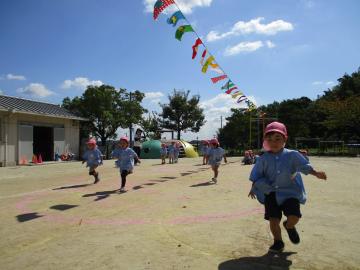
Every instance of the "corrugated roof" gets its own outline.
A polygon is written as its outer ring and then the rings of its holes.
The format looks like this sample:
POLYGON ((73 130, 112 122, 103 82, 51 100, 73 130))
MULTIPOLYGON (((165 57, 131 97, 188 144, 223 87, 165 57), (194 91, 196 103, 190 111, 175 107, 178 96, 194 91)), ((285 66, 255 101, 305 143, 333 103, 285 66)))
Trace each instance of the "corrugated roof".
POLYGON ((60 118, 64 118, 80 120, 87 120, 77 116, 59 105, 47 103, 36 101, 8 96, 0 95, 0 110, 5 111, 13 111, 21 113, 48 116, 60 118))

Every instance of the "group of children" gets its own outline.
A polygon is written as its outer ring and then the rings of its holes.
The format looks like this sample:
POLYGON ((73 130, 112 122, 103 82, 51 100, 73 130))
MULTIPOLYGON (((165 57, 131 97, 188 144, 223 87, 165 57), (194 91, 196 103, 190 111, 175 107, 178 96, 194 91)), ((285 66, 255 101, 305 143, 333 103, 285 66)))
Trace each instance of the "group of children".
POLYGON ((178 160, 180 152, 180 143, 178 142, 172 141, 170 145, 168 147, 165 143, 161 143, 160 156, 161 156, 162 164, 166 164, 166 159, 168 156, 169 160, 169 164, 178 163, 178 160))
POLYGON ((255 164, 257 157, 253 151, 254 150, 248 150, 246 151, 245 151, 243 160, 242 161, 243 164, 246 165, 250 165, 255 164))
MULTIPOLYGON (((284 244, 281 233, 280 223, 283 215, 287 218, 282 224, 287 233, 289 238, 292 243, 297 244, 301 241, 296 226, 302 216, 300 209, 300 204, 305 204, 306 200, 306 194, 304 185, 300 173, 312 175, 323 180, 327 179, 325 172, 317 171, 311 166, 307 157, 307 153, 302 153, 298 151, 285 148, 288 137, 287 131, 284 124, 277 122, 273 122, 266 126, 264 134, 264 153, 258 157, 249 177, 252 184, 248 197, 255 199, 264 205, 265 211, 264 219, 269 221, 270 230, 273 236, 274 241, 268 250, 271 252, 281 252, 284 248, 284 244)), ((125 137, 121 137, 119 144, 120 147, 113 152, 113 157, 119 158, 117 163, 119 167, 122 181, 120 191, 125 191, 126 176, 133 171, 134 160, 139 160, 137 155, 129 146, 129 140, 125 137)), ((204 142, 203 154, 204 152, 203 164, 209 164, 214 172, 213 182, 216 183, 222 158, 227 163, 225 152, 221 147, 217 139, 204 142)), ((95 139, 88 142, 88 150, 83 157, 87 162, 89 169, 89 174, 94 176, 96 184, 100 179, 96 168, 103 163, 100 151, 96 147, 95 139)), ((164 165, 167 152, 168 150, 169 158, 169 164, 175 161, 175 143, 174 141, 167 151, 166 145, 162 145, 161 152, 162 162, 164 165)))

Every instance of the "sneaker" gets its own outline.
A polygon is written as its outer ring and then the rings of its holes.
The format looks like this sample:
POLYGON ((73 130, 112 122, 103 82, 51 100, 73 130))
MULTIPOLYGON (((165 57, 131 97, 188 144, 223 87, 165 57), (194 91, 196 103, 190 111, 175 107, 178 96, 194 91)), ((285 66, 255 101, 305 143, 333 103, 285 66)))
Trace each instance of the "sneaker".
POLYGON ((290 240, 293 244, 299 244, 300 242, 300 238, 298 233, 295 227, 291 229, 287 228, 286 225, 287 221, 285 221, 284 220, 283 225, 287 232, 290 240))
POLYGON ((122 187, 118 190, 121 192, 126 192, 125 187, 122 187))
POLYGON ((217 183, 217 178, 212 178, 212 180, 216 185, 217 183))
POLYGON ((284 249, 284 242, 280 240, 275 240, 273 245, 271 247, 270 245, 269 252, 270 252, 279 253, 277 252, 282 252, 284 249))

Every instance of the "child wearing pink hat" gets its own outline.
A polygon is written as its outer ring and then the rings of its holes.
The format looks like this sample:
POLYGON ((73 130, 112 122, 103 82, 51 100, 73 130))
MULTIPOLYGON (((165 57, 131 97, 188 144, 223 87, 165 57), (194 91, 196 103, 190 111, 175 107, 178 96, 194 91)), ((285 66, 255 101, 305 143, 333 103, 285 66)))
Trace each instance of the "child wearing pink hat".
POLYGON ((94 177, 94 184, 98 183, 100 180, 99 174, 96 170, 98 166, 103 164, 102 154, 98 148, 97 147, 96 140, 92 138, 86 143, 88 148, 88 149, 83 155, 83 162, 81 163, 87 163, 87 167, 89 167, 89 175, 95 176, 94 177))
POLYGON ((215 138, 210 141, 210 143, 211 147, 208 153, 208 163, 211 167, 214 173, 214 178, 213 176, 212 181, 216 184, 219 171, 218 170, 222 160, 224 158, 225 163, 227 163, 227 161, 224 149, 220 147, 220 145, 217 139, 215 138))
POLYGON ((295 226, 301 217, 300 204, 304 204, 306 200, 306 194, 300 172, 313 175, 320 179, 326 180, 326 175, 324 172, 316 171, 304 157, 297 151, 286 149, 285 146, 288 136, 286 128, 284 124, 277 122, 273 122, 266 126, 264 134, 264 147, 267 152, 260 156, 254 166, 250 175, 250 181, 252 181, 252 187, 249 193, 249 197, 253 198, 257 198, 260 203, 264 204, 265 210, 265 219, 269 221, 270 228, 275 242, 270 246, 269 251, 274 252, 281 252, 284 248, 284 243, 282 239, 280 224, 283 213, 287 218, 283 223, 283 228, 287 231, 290 241, 295 244, 300 243, 300 238, 295 226))
POLYGON ((119 143, 119 148, 115 149, 112 153, 112 157, 118 158, 117 163, 118 167, 120 168, 121 180, 121 186, 119 190, 121 192, 125 192, 126 179, 127 175, 132 173, 133 171, 134 164, 134 160, 137 160, 138 163, 141 163, 140 160, 137 155, 133 149, 129 148, 129 139, 126 137, 121 137, 119 143))

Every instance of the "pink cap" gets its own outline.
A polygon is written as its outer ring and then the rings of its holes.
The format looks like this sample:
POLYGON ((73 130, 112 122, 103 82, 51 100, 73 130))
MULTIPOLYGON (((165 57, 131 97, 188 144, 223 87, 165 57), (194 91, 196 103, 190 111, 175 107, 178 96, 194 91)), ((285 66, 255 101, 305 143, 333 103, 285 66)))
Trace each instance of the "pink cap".
POLYGON ((120 138, 120 142, 122 140, 127 142, 128 144, 129 142, 129 141, 128 137, 124 136, 120 138))
POLYGON ((91 145, 96 145, 97 144, 95 139, 91 138, 86 144, 91 145))
POLYGON ((271 132, 275 132, 279 133, 283 135, 287 138, 287 131, 286 127, 283 123, 277 122, 273 122, 269 124, 266 127, 264 134, 265 135, 271 132))
POLYGON ((219 145, 219 143, 217 139, 215 138, 210 140, 210 144, 215 144, 219 145))

